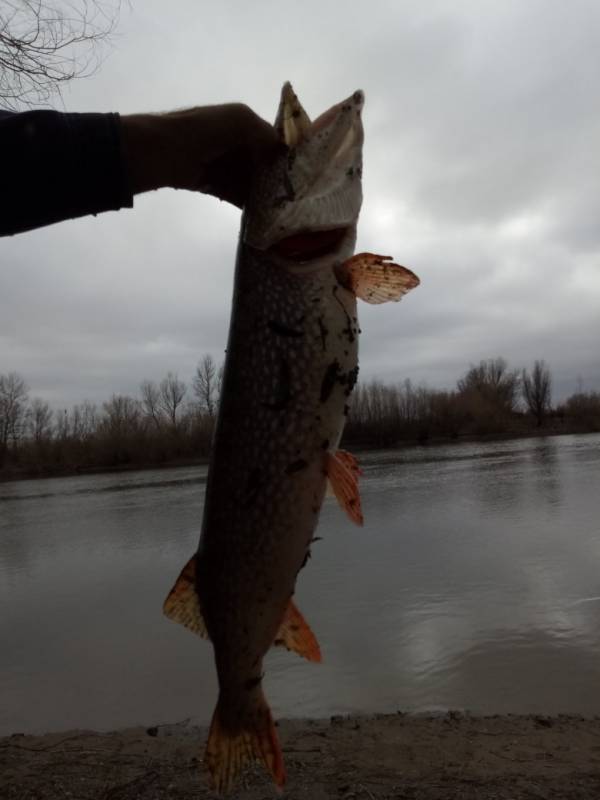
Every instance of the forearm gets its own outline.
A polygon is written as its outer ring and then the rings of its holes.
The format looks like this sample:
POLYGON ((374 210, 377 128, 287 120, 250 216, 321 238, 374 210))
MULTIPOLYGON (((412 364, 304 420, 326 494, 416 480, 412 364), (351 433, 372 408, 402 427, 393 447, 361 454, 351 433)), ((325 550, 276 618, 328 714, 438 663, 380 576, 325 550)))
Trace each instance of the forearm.
POLYGON ((253 162, 257 157, 264 158, 278 145, 274 129, 242 103, 197 107, 161 114, 140 114, 121 116, 122 156, 128 167, 134 194, 166 186, 173 188, 207 192, 241 207, 245 201, 253 162))
POLYGON ((0 138, 3 154, 0 189, 0 235, 12 234, 71 218, 133 206, 133 194, 128 168, 122 155, 119 117, 115 114, 64 114, 52 111, 34 111, 0 116, 0 138))
POLYGON ((168 186, 176 188, 175 165, 177 153, 172 143, 177 142, 177 132, 171 115, 147 114, 135 114, 120 117, 121 146, 121 155, 129 175, 132 193, 136 194, 168 186))
POLYGON ((15 114, 0 111, 0 146, 4 159, 0 177, 0 235, 12 234, 71 218, 132 206, 134 194, 164 187, 205 192, 243 208, 247 198, 255 165, 272 157, 282 146, 273 127, 242 103, 233 103, 220 106, 197 107, 165 114, 137 114, 120 117, 116 114, 63 114, 51 111, 37 111, 15 114))

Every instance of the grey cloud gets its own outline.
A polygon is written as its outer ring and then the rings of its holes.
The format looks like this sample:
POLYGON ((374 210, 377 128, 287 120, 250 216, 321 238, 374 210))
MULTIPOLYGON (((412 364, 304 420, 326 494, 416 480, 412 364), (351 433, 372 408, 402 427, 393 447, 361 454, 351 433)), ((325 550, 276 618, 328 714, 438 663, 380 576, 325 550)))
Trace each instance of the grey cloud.
MULTIPOLYGON (((418 273, 423 283, 398 306, 362 307, 361 375, 451 387, 471 362, 503 354, 515 368, 545 357, 555 375, 555 397, 575 390, 580 375, 587 389, 600 389, 597 343, 600 334, 599 149, 600 112, 594 94, 600 59, 596 41, 600 9, 595 3, 551 4, 537 0, 524 4, 359 2, 343 16, 333 4, 306 2, 301 13, 292 2, 263 2, 247 6, 229 0, 199 13, 197 2, 182 2, 165 12, 164 4, 150 0, 125 14, 112 51, 97 76, 74 84, 63 99, 66 109, 132 112, 238 100, 247 102, 272 121, 282 80, 291 79, 312 117, 359 86, 366 91, 365 200, 359 230, 359 248, 391 255, 418 273)), ((135 392, 141 379, 161 377, 169 368, 187 380, 201 355, 208 352, 221 361, 227 333, 239 212, 212 199, 164 190, 136 199, 135 209, 60 225, 0 242, 0 372, 15 369, 25 376, 34 392, 57 404, 104 399, 114 391, 135 392)))

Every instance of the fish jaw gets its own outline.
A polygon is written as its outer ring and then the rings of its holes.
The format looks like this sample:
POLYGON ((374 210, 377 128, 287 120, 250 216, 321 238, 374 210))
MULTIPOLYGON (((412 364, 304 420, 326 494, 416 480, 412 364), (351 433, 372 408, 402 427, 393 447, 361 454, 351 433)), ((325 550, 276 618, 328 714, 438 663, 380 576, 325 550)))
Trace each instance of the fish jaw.
POLYGON ((359 91, 332 107, 312 124, 289 83, 284 85, 275 127, 288 150, 258 175, 246 209, 243 236, 245 243, 259 250, 268 250, 284 240, 303 234, 327 231, 355 229, 362 201, 361 185, 363 132, 361 116, 365 96, 359 91))

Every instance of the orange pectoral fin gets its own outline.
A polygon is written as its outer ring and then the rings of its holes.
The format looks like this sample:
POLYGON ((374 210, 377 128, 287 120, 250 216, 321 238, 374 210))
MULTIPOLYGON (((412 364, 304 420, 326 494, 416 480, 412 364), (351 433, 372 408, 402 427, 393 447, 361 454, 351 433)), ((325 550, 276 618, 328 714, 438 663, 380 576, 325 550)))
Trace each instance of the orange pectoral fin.
POLYGON ((356 458, 346 451, 341 450, 334 453, 328 452, 326 456, 326 472, 333 491, 340 505, 354 523, 363 525, 363 519, 358 482, 358 477, 361 473, 356 458))
POLYGON ((321 662, 321 653, 317 639, 303 616, 291 599, 274 641, 274 645, 281 645, 312 662, 321 662))
POLYGON ((419 285, 420 280, 412 271, 393 262, 390 256, 383 256, 370 253, 361 253, 355 255, 336 268, 336 275, 340 283, 361 299, 371 304, 378 304, 390 301, 398 301, 409 291, 419 285))
POLYGON ((338 450, 335 455, 337 459, 343 463, 352 473, 358 479, 363 473, 355 456, 344 450, 338 450))
POLYGON ((194 555, 186 564, 182 570, 175 584, 169 593, 163 605, 163 611, 168 618, 183 625, 193 632, 204 638, 209 638, 196 589, 196 556, 194 555))

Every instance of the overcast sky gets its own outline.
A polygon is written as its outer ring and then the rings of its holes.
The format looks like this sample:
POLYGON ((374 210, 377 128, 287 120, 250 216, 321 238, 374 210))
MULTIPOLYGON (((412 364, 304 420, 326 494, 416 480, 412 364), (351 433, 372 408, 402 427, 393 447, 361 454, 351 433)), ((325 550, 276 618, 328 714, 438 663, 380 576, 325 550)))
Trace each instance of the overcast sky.
MULTIPOLYGON (((350 5, 318 0, 264 2, 135 0, 123 12, 114 42, 98 74, 72 84, 56 107, 70 111, 156 111, 197 104, 243 100, 272 122, 283 81, 290 79, 311 117, 358 89, 365 89, 364 205, 359 225, 358 249, 390 254, 420 275, 422 285, 399 304, 361 308, 361 377, 398 381, 408 378, 431 387, 452 387, 470 363, 502 354, 513 367, 531 366, 535 358, 544 358, 553 370, 556 400, 578 389, 600 391, 600 4, 594 0, 511 0, 459 2, 354 0, 350 5)), ((228 326, 239 212, 215 199, 163 189, 135 199, 135 208, 70 222, 0 240, 0 372, 19 371, 35 394, 58 408, 88 399, 99 403, 114 393, 136 393, 143 378, 161 379, 170 369, 188 382, 203 353, 222 360, 228 326)))

